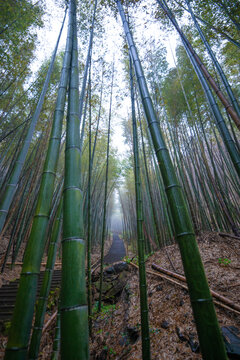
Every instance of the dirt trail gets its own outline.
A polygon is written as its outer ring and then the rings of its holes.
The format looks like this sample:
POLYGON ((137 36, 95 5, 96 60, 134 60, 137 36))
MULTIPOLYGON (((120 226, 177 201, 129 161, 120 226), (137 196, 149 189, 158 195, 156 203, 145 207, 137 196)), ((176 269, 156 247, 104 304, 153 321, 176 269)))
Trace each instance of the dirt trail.
POLYGON ((107 264, 111 264, 118 261, 122 260, 122 259, 126 254, 126 252, 124 244, 122 239, 115 233, 114 235, 113 233, 113 241, 108 253, 107 254, 104 258, 104 263, 107 264))

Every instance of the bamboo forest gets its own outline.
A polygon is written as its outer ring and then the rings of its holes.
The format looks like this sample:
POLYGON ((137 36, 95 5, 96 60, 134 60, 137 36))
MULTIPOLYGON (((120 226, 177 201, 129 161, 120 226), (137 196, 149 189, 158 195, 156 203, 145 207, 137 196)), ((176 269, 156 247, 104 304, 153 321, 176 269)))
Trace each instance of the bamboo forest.
POLYGON ((235 0, 0 0, 0 299, 0 359, 124 360, 213 360, 240 359, 240 137, 240 1, 235 0))

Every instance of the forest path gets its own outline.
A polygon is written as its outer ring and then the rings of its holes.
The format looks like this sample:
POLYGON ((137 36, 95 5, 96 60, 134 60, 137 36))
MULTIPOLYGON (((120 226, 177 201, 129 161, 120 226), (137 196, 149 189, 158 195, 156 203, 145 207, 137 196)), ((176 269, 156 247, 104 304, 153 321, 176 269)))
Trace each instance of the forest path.
POLYGON ((111 246, 107 254, 104 258, 104 263, 107 264, 111 264, 118 261, 121 261, 122 259, 126 254, 126 252, 124 244, 122 239, 115 233, 114 235, 113 233, 113 241, 111 246))
MULTIPOLYGON (((15 304, 17 292, 19 285, 19 279, 14 280, 8 284, 4 285, 0 288, 0 324, 2 320, 3 322, 8 321, 11 319, 13 311, 15 304)), ((61 275, 61 270, 54 270, 52 277, 51 286, 50 290, 54 290, 57 288, 55 287, 60 287, 61 275)), ((40 288, 42 284, 43 281, 44 271, 40 271, 39 278, 37 290, 37 296, 39 296, 40 288)))
MULTIPOLYGON (((4 285, 0 288, 0 322, 9 321, 11 318, 15 303, 17 291, 19 284, 19 279, 17 279, 8 284, 4 285)), ((113 241, 111 246, 107 254, 104 258, 104 264, 111 264, 115 262, 120 261, 126 254, 125 247, 123 241, 117 234, 113 234, 113 241)), ((60 286, 61 276, 61 270, 54 270, 51 285, 51 290, 53 290, 58 286, 60 286)), ((41 271, 39 276, 38 287, 38 295, 40 288, 43 279, 44 271, 41 271)))

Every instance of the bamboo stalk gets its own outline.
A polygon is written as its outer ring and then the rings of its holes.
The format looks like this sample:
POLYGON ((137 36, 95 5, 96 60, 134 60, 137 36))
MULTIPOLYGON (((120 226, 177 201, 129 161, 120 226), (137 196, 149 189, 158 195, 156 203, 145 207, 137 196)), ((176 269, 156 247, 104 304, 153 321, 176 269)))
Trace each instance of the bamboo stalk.
POLYGON ((105 239, 106 227, 106 211, 107 201, 108 183, 109 169, 108 171, 109 165, 109 160, 110 138, 110 131, 112 111, 112 100, 113 92, 114 70, 114 64, 113 62, 112 69, 112 79, 111 83, 110 104, 109 108, 108 129, 107 147, 106 162, 106 167, 105 180, 104 199, 103 218, 102 227, 101 248, 101 255, 100 276, 100 288, 99 292, 98 309, 99 313, 101 310, 102 295, 103 279, 103 272, 104 250, 105 239))
POLYGON ((66 16, 67 8, 66 9, 65 14, 54 51, 52 57, 51 62, 49 67, 38 103, 36 109, 34 113, 22 148, 16 160, 13 171, 7 185, 7 188, 1 201, 0 206, 0 233, 4 225, 8 212, 13 200, 18 184, 19 180, 28 151, 36 125, 38 121, 41 112, 45 97, 49 84, 54 65, 56 55, 66 16))
POLYGON ((78 62, 77 27, 76 18, 76 4, 75 0, 70 0, 70 16, 72 27, 72 43, 68 106, 66 137, 65 160, 65 174, 63 196, 63 229, 62 252, 62 274, 60 304, 61 322, 61 360, 87 360, 89 356, 88 331, 88 310, 86 292, 85 267, 85 246, 83 220, 83 200, 81 182, 81 161, 80 138, 79 129, 80 125, 79 112, 79 95, 78 62))
MULTIPOLYGON (((167 5, 165 0, 157 0, 158 4, 159 4, 174 26, 178 32, 181 38, 186 51, 193 66, 201 84, 204 90, 205 94, 210 106, 217 124, 220 133, 223 139, 225 145, 228 151, 237 173, 240 178, 240 155, 238 150, 225 123, 225 121, 221 113, 217 103, 212 93, 207 80, 212 79, 209 74, 208 79, 206 79, 207 74, 203 70, 203 68, 199 62, 201 62, 199 58, 195 54, 194 50, 192 49, 191 45, 181 30, 174 16, 171 11, 167 5)), ((237 115, 235 111, 233 112, 237 115)), ((240 121, 239 124, 240 127, 240 121)))
POLYGON ((227 356, 216 315, 213 303, 196 240, 192 224, 184 196, 176 175, 170 156, 160 129, 159 122, 156 115, 149 92, 139 57, 125 16, 121 2, 117 0, 117 5, 122 21, 133 62, 141 98, 159 165, 169 203, 171 213, 174 224, 176 237, 179 245, 185 273, 187 279, 190 297, 197 328, 199 339, 203 357, 207 359, 226 360, 227 356))
POLYGON ((225 87, 227 93, 231 101, 238 116, 239 118, 240 116, 240 108, 236 98, 228 81, 223 71, 221 66, 218 61, 211 48, 200 27, 194 14, 189 0, 186 0, 189 12, 191 15, 195 25, 204 44, 207 49, 210 56, 220 76, 225 87))
POLYGON ((142 190, 140 174, 139 149, 138 151, 138 139, 136 119, 135 108, 134 90, 133 75, 132 62, 129 56, 129 72, 130 78, 131 96, 132 118, 133 140, 134 167, 135 187, 136 207, 137 235, 138 254, 139 264, 139 279, 140 301, 141 325, 142 351, 142 358, 147 360, 151 360, 150 347, 149 323, 148 314, 147 287, 146 281, 145 260, 144 261, 145 253, 144 233, 143 228, 143 215, 142 194, 142 190))
POLYGON ((61 219, 62 207, 62 200, 61 198, 58 208, 52 231, 50 244, 48 254, 48 259, 38 300, 36 308, 34 325, 32 334, 31 339, 29 351, 29 359, 37 359, 38 357, 39 350, 43 324, 46 310, 48 297, 50 289, 54 267, 55 262, 56 258, 57 250, 60 238, 61 228, 62 223, 61 219))
POLYGON ((67 42, 61 81, 57 99, 51 136, 49 143, 47 154, 44 165, 44 169, 37 201, 36 209, 30 236, 24 256, 24 260, 16 302, 5 357, 7 359, 12 359, 19 356, 26 357, 29 340, 37 288, 38 276, 39 272, 46 239, 46 233, 50 211, 52 198, 54 187, 55 176, 61 138, 61 133, 64 110, 67 83, 68 81, 68 71, 70 59, 68 48, 71 47, 70 38, 67 42))
POLYGON ((53 344, 53 348, 51 358, 51 360, 58 360, 59 356, 60 344, 60 313, 58 310, 57 317, 57 318, 55 330, 55 334, 53 344))
POLYGON ((88 286, 87 291, 88 289, 88 315, 89 335, 91 338, 92 334, 92 286, 91 265, 91 261, 92 238, 91 204, 92 206, 91 200, 92 170, 92 161, 91 156, 92 148, 91 144, 92 140, 92 124, 91 101, 91 60, 90 58, 89 75, 89 135, 88 139, 89 143, 88 166, 88 187, 87 191, 88 201, 87 206, 88 204, 87 213, 88 226, 87 237, 87 267, 88 283, 87 281, 88 286))
POLYGON ((231 117, 235 123, 238 129, 240 130, 240 119, 238 115, 233 107, 228 101, 225 96, 219 88, 217 84, 210 74, 209 73, 207 69, 185 36, 176 22, 176 21, 173 15, 170 11, 169 7, 166 6, 166 1, 164 0, 157 0, 158 3, 162 8, 169 18, 175 27, 183 41, 194 58, 200 69, 205 78, 216 94, 231 117))

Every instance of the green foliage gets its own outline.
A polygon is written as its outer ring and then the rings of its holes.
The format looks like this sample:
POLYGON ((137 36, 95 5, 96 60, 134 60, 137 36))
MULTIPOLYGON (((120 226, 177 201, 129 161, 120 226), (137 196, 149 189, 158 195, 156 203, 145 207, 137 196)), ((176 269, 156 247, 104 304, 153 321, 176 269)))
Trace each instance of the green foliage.
POLYGON ((134 260, 134 258, 130 258, 129 256, 125 256, 123 259, 123 261, 124 261, 128 264, 134 260))
MULTIPOLYGON (((101 315, 107 315, 111 313, 116 309, 116 305, 114 304, 110 304, 108 305, 102 305, 101 308, 101 315)), ((93 314, 99 313, 98 312, 98 301, 97 301, 94 306, 93 309, 93 314)))
POLYGON ((4 331, 3 332, 4 336, 8 336, 11 325, 11 323, 12 322, 8 321, 4 323, 4 331))
POLYGON ((11 0, 7 1, 2 1, 0 9, 0 25, 1 23, 0 32, 1 47, 0 50, 0 78, 5 80, 2 89, 3 90, 17 77, 21 76, 21 83, 30 73, 29 67, 31 62, 36 44, 36 29, 43 26, 42 18, 43 14, 43 8, 41 2, 33 7, 32 5, 32 1, 28 0, 11 0))
POLYGON ((228 266, 231 262, 231 260, 227 258, 218 258, 218 261, 219 265, 228 266))
POLYGON ((150 327, 150 333, 158 334, 161 333, 161 329, 157 328, 154 328, 150 327))
POLYGON ((49 295, 47 305, 47 311, 52 311, 54 309, 58 302, 60 292, 60 288, 58 286, 57 288, 49 292, 49 295))

